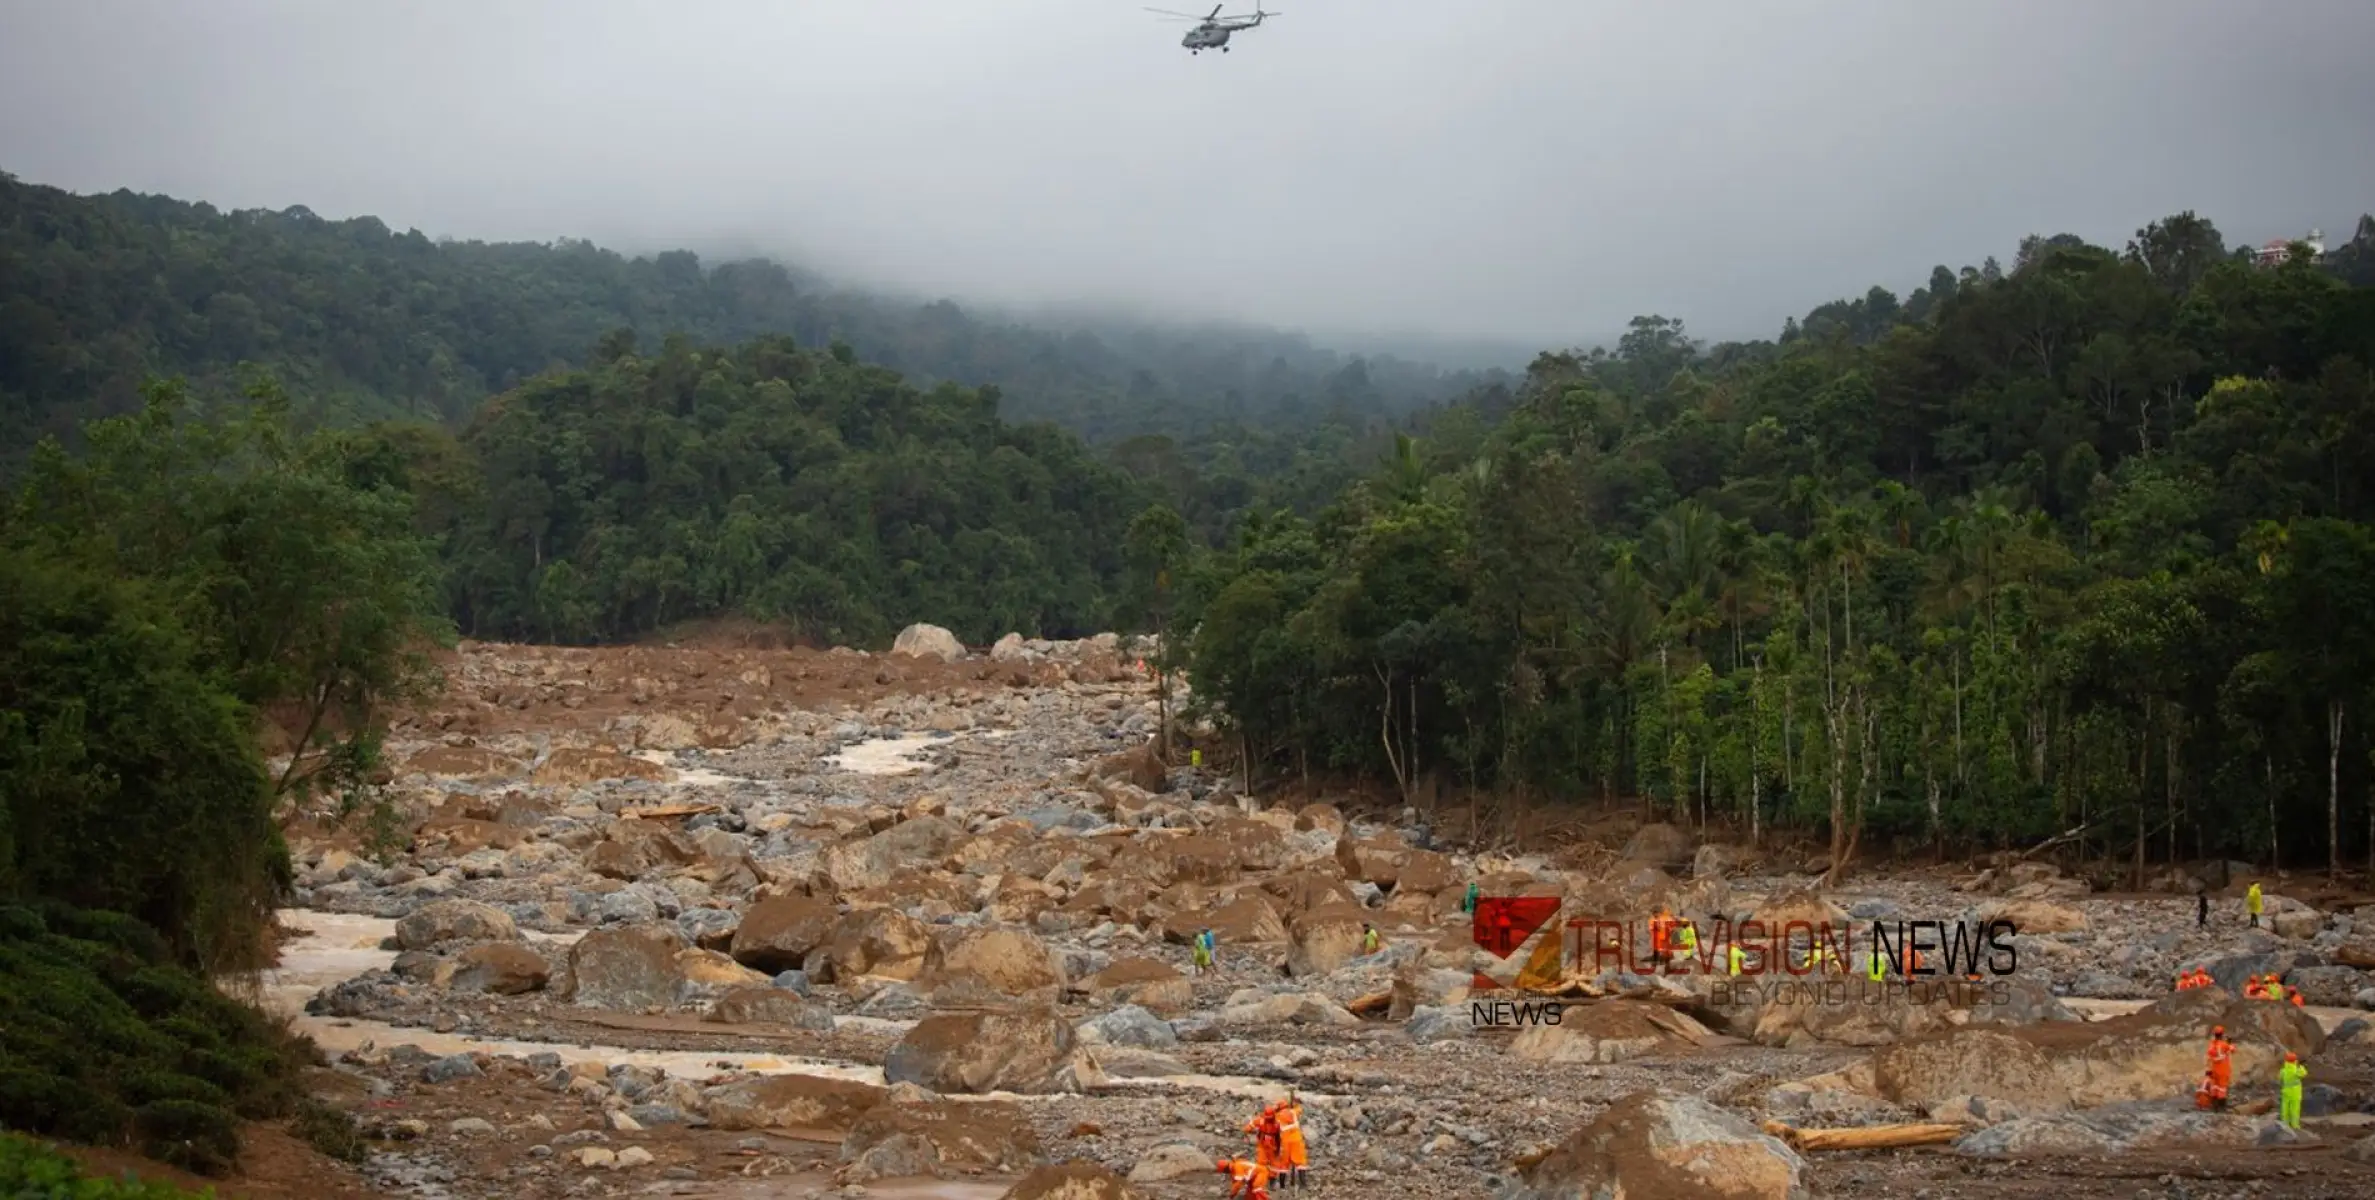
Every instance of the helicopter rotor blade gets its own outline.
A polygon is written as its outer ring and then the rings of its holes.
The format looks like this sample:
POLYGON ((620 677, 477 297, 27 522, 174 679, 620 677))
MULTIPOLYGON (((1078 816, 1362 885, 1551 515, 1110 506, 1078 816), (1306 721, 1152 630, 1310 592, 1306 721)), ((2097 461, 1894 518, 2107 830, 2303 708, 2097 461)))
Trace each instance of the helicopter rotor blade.
POLYGON ((1205 19, 1207 21, 1217 20, 1223 4, 1217 4, 1212 11, 1205 19))
POLYGON ((1200 22, 1207 19, 1188 14, 1148 7, 1144 11, 1175 19, 1200 22))

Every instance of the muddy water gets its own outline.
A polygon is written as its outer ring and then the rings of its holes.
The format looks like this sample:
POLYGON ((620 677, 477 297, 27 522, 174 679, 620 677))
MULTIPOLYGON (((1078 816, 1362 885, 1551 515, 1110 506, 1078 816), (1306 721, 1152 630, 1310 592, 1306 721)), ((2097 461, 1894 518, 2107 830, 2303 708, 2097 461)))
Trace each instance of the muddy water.
MULTIPOLYGON (((283 945, 281 966, 262 975, 257 1000, 270 1011, 289 1016, 295 1028, 334 1056, 370 1043, 384 1049, 410 1043, 431 1054, 480 1053, 522 1056, 552 1052, 564 1062, 626 1063, 663 1069, 674 1077, 703 1078, 726 1068, 763 1074, 795 1074, 883 1085, 881 1067, 762 1053, 639 1050, 621 1046, 475 1037, 369 1020, 313 1016, 304 1012, 306 1002, 320 989, 392 963, 396 953, 379 947, 394 934, 394 920, 290 908, 278 914, 282 925, 308 934, 283 945)), ((1220 1093, 1249 1098, 1268 1098, 1278 1085, 1254 1078, 1193 1074, 1127 1080, 1131 1083, 1220 1093)), ((900 1033, 913 1023, 840 1016, 836 1024, 900 1033)), ((531 936, 530 941, 550 953, 568 945, 575 938, 531 936)), ((1048 1097, 990 1093, 952 1098, 1045 1101, 1048 1097)), ((964 1196, 967 1192, 932 1192, 916 1196, 964 1196)), ((1305 1098, 1325 1101, 1333 1098, 1306 1090, 1305 1098)))
POLYGON ((946 734, 922 733, 893 738, 879 738, 852 744, 838 754, 827 756, 822 760, 827 765, 854 773, 879 776, 909 774, 927 769, 928 765, 912 758, 952 739, 946 734))

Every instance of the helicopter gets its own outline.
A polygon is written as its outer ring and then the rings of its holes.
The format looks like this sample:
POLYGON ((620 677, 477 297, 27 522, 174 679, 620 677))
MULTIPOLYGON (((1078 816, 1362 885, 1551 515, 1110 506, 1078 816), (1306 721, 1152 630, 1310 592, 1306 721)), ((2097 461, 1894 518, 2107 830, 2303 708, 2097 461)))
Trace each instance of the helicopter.
POLYGON ((1183 38, 1181 44, 1195 54, 1204 49, 1215 48, 1227 53, 1232 33, 1257 27, 1267 19, 1281 14, 1264 12, 1257 0, 1256 11, 1250 16, 1222 16, 1220 3, 1209 13, 1201 17, 1167 10, 1149 8, 1145 10, 1171 19, 1195 22, 1195 26, 1183 38))

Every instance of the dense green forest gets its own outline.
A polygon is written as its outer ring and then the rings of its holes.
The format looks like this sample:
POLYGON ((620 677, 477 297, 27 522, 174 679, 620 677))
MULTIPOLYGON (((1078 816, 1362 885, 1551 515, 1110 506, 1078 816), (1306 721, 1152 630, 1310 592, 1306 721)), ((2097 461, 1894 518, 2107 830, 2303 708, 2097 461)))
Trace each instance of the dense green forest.
POLYGON ((2028 239, 2011 268, 1944 269, 1905 301, 1883 290, 1815 310, 1773 342, 1702 347, 1675 321, 1645 316, 1613 353, 1542 355, 1519 387, 1433 412, 1386 463, 1313 517, 1253 512, 1217 553, 1166 540, 1172 621, 1196 628, 1174 650, 1263 776, 1353 769, 1417 791, 1428 781, 1549 797, 1632 797, 1673 819, 1826 832, 1841 863, 1866 839, 1946 845, 2031 843, 2055 834, 2134 862, 2204 853, 2325 865, 2371 849, 2375 807, 2375 290, 2346 283, 2375 250, 2375 221, 2321 265, 2251 266, 2198 216, 2154 222, 2117 253, 2067 237, 2028 239))
MULTIPOLYGON (((424 652, 447 635, 434 542, 415 533, 414 496, 379 479, 363 438, 294 432, 285 401, 267 391, 225 418, 193 420, 178 388, 157 386, 140 414, 93 423, 73 453, 47 441, 0 504, 0 1126, 83 1141, 124 1144, 194 1170, 221 1171, 236 1155, 239 1119, 289 1115, 333 1138, 345 1119, 307 1106, 293 1079, 307 1052, 259 1013, 214 991, 207 976, 264 964, 270 915, 291 877, 280 824, 295 815, 358 816, 381 812, 372 792, 380 711, 437 683, 424 652), (268 715, 287 730, 288 763, 273 770, 259 736, 268 715)), ((17 1147, 2 1147, 0 1170, 35 1170, 17 1147)))
POLYGON ((891 370, 859 363, 845 345, 805 352, 781 337, 715 351, 675 338, 645 359, 624 333, 603 342, 590 369, 542 377, 489 403, 458 442, 431 428, 380 426, 352 436, 375 447, 391 482, 421 494, 445 553, 453 616, 472 635, 572 641, 620 639, 686 619, 731 613, 784 623, 825 642, 883 645, 906 622, 931 618, 982 644, 1011 629, 1081 636, 1107 627, 1125 523, 1149 501, 1146 490, 1051 424, 1012 426, 999 419, 996 388, 915 390, 891 370))
POLYGON ((482 400, 554 367, 584 364, 586 351, 615 327, 723 344, 782 334, 814 348, 843 339, 866 361, 900 371, 925 388, 938 381, 999 385, 1009 418, 1054 420, 1098 443, 1149 435, 1305 428, 1332 415, 1391 416, 1455 397, 1491 377, 1380 357, 1346 358, 1289 334, 1238 328, 1162 328, 1116 320, 1052 330, 969 314, 952 303, 906 304, 850 292, 768 260, 705 264, 685 250, 631 258, 575 240, 550 245, 439 241, 365 217, 330 222, 304 209, 232 211, 128 191, 85 197, 0 176, 0 428, 66 434, 81 420, 133 411, 151 374, 184 375, 201 396, 240 394, 247 364, 267 366, 313 418, 341 422, 394 417, 462 423, 482 400))

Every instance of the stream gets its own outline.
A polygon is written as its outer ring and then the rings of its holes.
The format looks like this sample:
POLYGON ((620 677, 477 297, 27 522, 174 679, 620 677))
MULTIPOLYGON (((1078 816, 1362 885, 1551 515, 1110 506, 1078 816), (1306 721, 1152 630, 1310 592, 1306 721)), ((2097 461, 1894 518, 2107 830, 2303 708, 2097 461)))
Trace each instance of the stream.
MULTIPOLYGON (((594 1043, 521 1040, 439 1032, 366 1019, 316 1016, 305 1012, 306 1002, 320 989, 392 964, 397 953, 380 947, 394 932, 394 919, 286 908, 279 913, 280 924, 304 935, 282 945, 280 966, 261 974, 259 999, 266 1010, 289 1017, 295 1030, 311 1038, 332 1058, 371 1043, 383 1049, 408 1043, 432 1054, 480 1053, 523 1057, 539 1053, 557 1054, 563 1062, 627 1063, 663 1069, 672 1077, 699 1079, 727 1069, 763 1074, 792 1074, 884 1085, 880 1066, 760 1053, 717 1051, 657 1051, 594 1043)), ((1127 1079, 1125 1083, 1211 1092, 1252 1099, 1266 1098, 1277 1091, 1277 1083, 1250 1077, 1188 1074, 1127 1079)), ((913 1022, 837 1016, 836 1025, 898 1032, 912 1026, 913 1022)), ((551 957, 560 958, 574 938, 527 934, 529 944, 551 957)), ((1049 1097, 997 1092, 949 1099, 1036 1102, 1049 1097)), ((1304 1097, 1326 1101, 1334 1098, 1306 1090, 1304 1097)))

